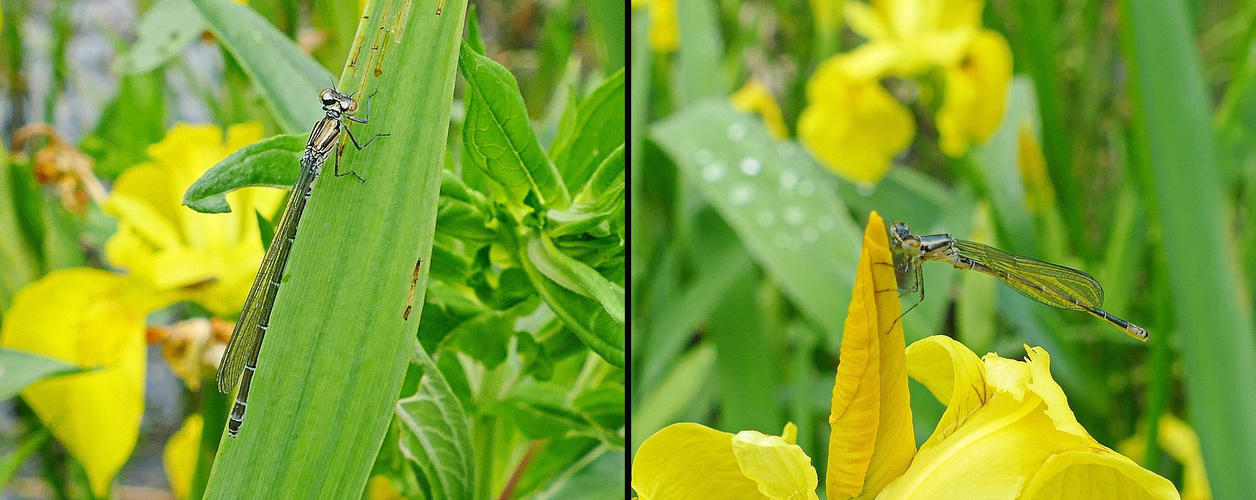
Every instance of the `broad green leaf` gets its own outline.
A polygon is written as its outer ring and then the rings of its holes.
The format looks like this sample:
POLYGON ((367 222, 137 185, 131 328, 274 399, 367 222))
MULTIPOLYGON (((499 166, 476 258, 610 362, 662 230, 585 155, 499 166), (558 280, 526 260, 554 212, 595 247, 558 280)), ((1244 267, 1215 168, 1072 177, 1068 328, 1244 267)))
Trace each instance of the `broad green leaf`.
POLYGON ((515 206, 522 206, 528 192, 536 193, 542 205, 551 208, 565 208, 570 202, 570 196, 557 170, 542 150, 530 123, 514 76, 499 64, 473 50, 464 42, 458 68, 468 84, 465 96, 466 106, 466 117, 463 127, 463 140, 468 159, 504 188, 506 199, 515 206))
MULTIPOLYGON (((594 437, 612 447, 619 448, 624 445, 623 437, 618 431, 623 421, 621 413, 616 429, 609 429, 587 419, 584 414, 574 408, 569 396, 570 388, 565 385, 550 383, 519 386, 506 398, 487 410, 491 413, 501 414, 509 418, 527 439, 557 439, 570 436, 585 436, 594 437)), ((596 406, 599 395, 593 394, 587 402, 591 407, 596 406)), ((623 393, 619 392, 619 402, 622 411, 623 393)))
POLYGON ((0 348, 0 401, 12 398, 28 385, 51 376, 77 373, 90 370, 71 365, 58 360, 11 349, 0 348))
POLYGON ((321 110, 317 97, 321 89, 332 82, 328 71, 249 7, 227 0, 192 0, 218 40, 236 59, 260 91, 284 132, 295 133, 308 130, 321 117, 321 110))
POLYGON ((527 256, 540 272, 550 279, 571 291, 598 301, 610 316, 623 326, 624 319, 624 290, 608 280, 591 267, 570 257, 558 250, 548 238, 543 236, 529 240, 527 246, 527 256))
POLYGON ((624 201, 625 194, 623 145, 605 159, 588 183, 568 209, 547 211, 549 222, 546 227, 546 234, 554 238, 562 236, 594 233, 598 236, 607 236, 611 228, 600 229, 609 222, 614 222, 617 229, 621 230, 623 214, 626 207, 624 201))
POLYGON ((569 190, 576 191, 583 187, 603 161, 624 143, 625 129, 624 119, 625 105, 625 73, 622 68, 612 75, 580 103, 573 127, 562 131, 571 131, 559 135, 551 149, 557 168, 562 174, 569 190))
MULTIPOLYGON (((527 244, 518 257, 525 271, 539 294, 581 341, 610 364, 622 368, 625 364, 624 326, 622 320, 617 321, 599 302, 575 292, 551 279, 540 271, 530 255, 536 253, 543 256, 547 263, 550 258, 543 249, 531 250, 532 244, 527 244)), ((564 278, 571 286, 579 288, 574 279, 564 278)), ((620 301, 620 311, 622 319, 622 300, 620 301)), ((618 289, 618 293, 622 294, 622 289, 618 289)))
POLYGON ((294 183, 300 171, 300 158, 307 141, 305 136, 293 134, 275 136, 241 148, 214 166, 200 178, 185 192, 183 205, 203 213, 226 213, 230 211, 225 198, 226 194, 237 189, 254 186, 288 187, 294 183))
POLYGON ((427 498, 471 498, 475 474, 472 458, 476 455, 471 442, 470 421, 439 369, 417 341, 412 347, 414 360, 423 370, 417 394, 396 402, 395 415, 400 425, 400 447, 404 455, 418 466, 430 491, 427 498))
POLYGON ((759 263, 812 321, 823 326, 832 339, 840 336, 843 314, 834 314, 833 305, 849 303, 862 235, 836 191, 834 177, 811 160, 800 146, 771 138, 760 121, 732 109, 724 100, 712 100, 697 104, 653 126, 649 134, 672 158, 691 185, 696 185, 732 228, 759 263))
POLYGON ((125 75, 146 73, 158 68, 174 57, 180 55, 189 44, 199 38, 209 27, 199 10, 188 0, 160 0, 145 11, 136 28, 136 42, 127 53, 121 56, 117 62, 118 71, 125 75))

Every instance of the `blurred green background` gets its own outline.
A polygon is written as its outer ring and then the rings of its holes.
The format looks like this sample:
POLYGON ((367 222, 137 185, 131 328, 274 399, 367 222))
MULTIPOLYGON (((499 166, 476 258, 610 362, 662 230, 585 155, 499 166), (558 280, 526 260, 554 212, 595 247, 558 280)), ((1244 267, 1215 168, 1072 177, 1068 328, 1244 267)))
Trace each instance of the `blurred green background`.
MULTIPOLYGON (((933 334, 953 335, 974 350, 1022 359, 1025 344, 1045 347, 1077 418, 1098 441, 1126 453, 1183 488, 1184 457, 1169 453, 1156 438, 1161 416, 1180 417, 1196 430, 1213 497, 1246 498, 1256 489, 1256 400, 1251 288, 1256 272, 1256 230, 1250 222, 1256 198, 1252 138, 1256 120, 1256 4, 1243 2, 1123 1, 831 1, 634 0, 631 40, 631 278, 632 452, 652 433, 673 422, 696 421, 731 433, 749 429, 777 435, 788 420, 799 425, 798 443, 823 472, 831 391, 863 226, 873 209, 889 221, 906 221, 917 234, 945 233, 1089 272, 1105 286, 1105 310, 1147 328, 1152 340, 1143 345, 1094 317, 1036 304, 986 276, 926 263, 927 297, 903 322, 908 343, 933 334), (842 63, 848 76, 877 63, 871 49, 897 45, 900 63, 884 63, 857 88, 826 73, 842 63), (938 55, 950 35, 987 33, 994 51, 938 55), (868 147, 884 147, 886 172, 855 156, 868 147), (956 119, 969 124, 971 146, 954 147, 956 119), (869 29, 868 13, 883 15, 891 34, 869 29), (947 24, 958 11, 972 12, 968 28, 947 24), (894 99, 872 110, 880 94, 894 99), (906 61, 915 49, 927 62, 906 61), (916 13, 916 25, 897 23, 916 13)), ((912 400, 918 443, 931 433, 943 407, 912 381, 912 400)))

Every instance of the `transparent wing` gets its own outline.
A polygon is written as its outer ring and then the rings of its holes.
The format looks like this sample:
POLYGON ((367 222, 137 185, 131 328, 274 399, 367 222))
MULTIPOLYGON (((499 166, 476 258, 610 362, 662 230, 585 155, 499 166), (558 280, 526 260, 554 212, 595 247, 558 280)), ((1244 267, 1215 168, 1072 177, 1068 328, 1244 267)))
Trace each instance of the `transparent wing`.
MULTIPOLYGON (((241 315, 236 323, 231 337, 224 353, 216 378, 218 388, 221 393, 229 393, 237 383, 250 353, 260 345, 258 326, 264 307, 265 288, 274 277, 279 248, 273 240, 266 253, 243 307, 241 315)), ((283 233, 277 227, 275 240, 283 233)))
POLYGON ((985 245, 965 240, 954 240, 960 254, 986 266, 993 270, 991 274, 1021 294, 1034 300, 1057 308, 1071 310, 1084 310, 1088 308, 1101 308, 1103 301, 1103 291, 1101 285, 1087 273, 1066 267, 1021 256, 1015 256, 985 245))
POLYGON ((216 378, 219 391, 223 393, 229 393, 237 383, 247 361, 252 353, 259 348, 262 338, 258 326, 267 313, 275 297, 275 293, 269 293, 273 282, 279 281, 284 270, 284 264, 289 242, 287 237, 291 231, 291 227, 297 223, 298 213, 304 206, 302 197, 298 193, 307 174, 298 179, 298 188, 292 191, 271 243, 267 251, 244 304, 241 315, 234 328, 232 336, 224 353, 216 378))

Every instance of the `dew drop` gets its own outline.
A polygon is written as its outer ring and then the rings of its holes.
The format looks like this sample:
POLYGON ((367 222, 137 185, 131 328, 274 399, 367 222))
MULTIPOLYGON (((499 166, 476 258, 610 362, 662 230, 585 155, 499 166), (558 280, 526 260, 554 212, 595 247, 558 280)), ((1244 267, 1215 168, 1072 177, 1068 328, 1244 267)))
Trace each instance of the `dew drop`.
POLYGON ((706 165, 702 170, 702 176, 705 181, 710 182, 718 182, 725 176, 725 166, 719 162, 706 165))
POLYGON ((746 176, 756 176, 762 171, 762 165, 758 159, 751 157, 745 157, 740 164, 740 169, 746 176))
POLYGON ((741 122, 736 122, 729 126, 726 135, 727 139, 734 142, 741 141, 746 136, 747 128, 745 124, 741 122))

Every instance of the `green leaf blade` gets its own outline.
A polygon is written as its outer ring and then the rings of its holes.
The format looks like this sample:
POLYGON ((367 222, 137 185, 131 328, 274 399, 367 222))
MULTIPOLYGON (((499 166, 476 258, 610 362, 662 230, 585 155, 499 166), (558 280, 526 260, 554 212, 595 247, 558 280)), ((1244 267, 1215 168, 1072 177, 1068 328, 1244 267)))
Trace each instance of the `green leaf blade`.
POLYGON ((570 202, 570 195, 558 171, 545 154, 528 120, 526 109, 516 81, 509 71, 489 58, 477 53, 464 42, 458 67, 468 84, 465 100, 467 104, 463 135, 467 156, 473 163, 505 188, 507 200, 520 207, 529 192, 535 192, 546 207, 565 208, 570 202))

